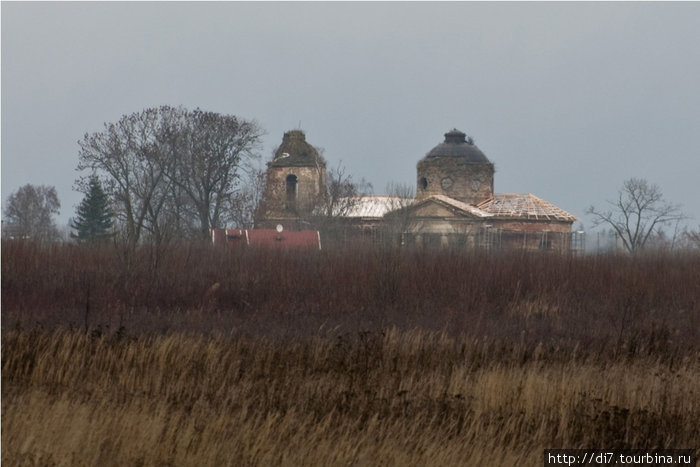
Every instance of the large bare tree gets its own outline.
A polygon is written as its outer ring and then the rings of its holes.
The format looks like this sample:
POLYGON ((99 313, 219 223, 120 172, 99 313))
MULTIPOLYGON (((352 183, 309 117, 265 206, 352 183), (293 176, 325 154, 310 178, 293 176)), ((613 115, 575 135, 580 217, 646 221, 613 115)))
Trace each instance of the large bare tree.
POLYGON ((158 242, 163 234, 163 224, 159 225, 160 215, 168 198, 169 189, 162 162, 167 151, 164 144, 169 134, 165 128, 168 122, 175 120, 178 110, 170 107, 163 107, 156 109, 149 109, 123 117, 116 123, 105 124, 103 131, 85 135, 79 143, 80 147, 77 171, 89 171, 90 175, 81 177, 77 183, 80 188, 84 187, 86 178, 94 174, 98 176, 106 192, 110 195, 113 210, 124 237, 130 246, 136 245, 145 233, 150 233, 158 242))
POLYGON ((600 210, 592 206, 587 209, 586 213, 592 215, 594 226, 605 224, 609 225, 617 234, 628 252, 636 252, 642 250, 654 233, 659 231, 662 226, 685 219, 680 206, 669 202, 664 199, 661 189, 655 184, 650 184, 646 179, 632 178, 623 183, 616 200, 607 202, 612 208, 605 210, 600 210))
POLYGON ((6 203, 5 214, 8 225, 5 227, 6 233, 15 238, 29 238, 41 241, 52 240, 57 238, 59 234, 52 216, 59 213, 60 204, 55 187, 50 186, 26 184, 10 195, 6 203))
MULTIPOLYGON (((255 153, 262 132, 257 123, 198 109, 191 111, 181 107, 162 106, 124 116, 116 123, 105 124, 104 131, 85 135, 80 144, 78 170, 97 174, 112 201, 112 208, 128 245, 133 247, 146 236, 157 244, 175 236, 195 233, 203 238, 208 236, 209 228, 222 226, 231 218, 232 206, 239 199, 236 195, 240 188, 240 176, 250 159, 257 157, 255 153)), ((77 186, 82 186, 86 177, 82 177, 77 186)))
POLYGON ((242 175, 249 174, 253 171, 249 162, 258 157, 256 153, 262 132, 257 123, 243 120, 233 116, 226 116, 197 109, 187 113, 178 143, 174 148, 174 170, 168 168, 166 172, 173 183, 180 187, 188 197, 198 217, 200 231, 203 237, 208 237, 210 228, 224 227, 227 221, 232 220, 234 210, 240 210, 236 203, 244 201, 247 195, 241 182, 242 175))

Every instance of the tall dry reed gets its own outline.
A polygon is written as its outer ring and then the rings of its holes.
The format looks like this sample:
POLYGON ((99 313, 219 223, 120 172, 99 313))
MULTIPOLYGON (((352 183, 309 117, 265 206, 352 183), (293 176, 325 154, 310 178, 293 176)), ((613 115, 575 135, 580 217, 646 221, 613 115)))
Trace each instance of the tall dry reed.
POLYGON ((128 338, 92 337, 76 331, 31 332, 7 331, 3 345, 3 462, 14 465, 399 465, 540 465, 544 448, 653 448, 690 447, 695 443, 700 405, 697 353, 671 365, 660 355, 637 356, 631 360, 581 361, 573 352, 539 349, 535 357, 523 362, 524 343, 496 354, 491 343, 464 337, 452 338, 443 333, 389 330, 381 334, 334 338, 280 340, 261 337, 154 335, 128 338))
POLYGON ((108 246, 85 247, 4 242, 2 254, 2 462, 13 465, 541 465, 543 448, 696 448, 700 405, 700 257, 689 255, 571 257, 567 256, 375 249, 290 253, 260 250, 231 251, 190 244, 159 250, 145 247, 128 254, 108 246))

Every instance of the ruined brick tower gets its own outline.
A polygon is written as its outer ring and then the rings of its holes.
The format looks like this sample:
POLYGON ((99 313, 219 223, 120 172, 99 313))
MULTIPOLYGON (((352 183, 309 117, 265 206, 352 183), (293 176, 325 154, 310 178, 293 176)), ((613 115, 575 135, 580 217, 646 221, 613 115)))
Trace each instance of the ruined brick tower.
POLYGON ((454 128, 444 135, 446 140, 432 149, 417 165, 417 180, 416 199, 420 200, 435 195, 443 195, 469 204, 476 205, 493 197, 494 166, 473 142, 471 138, 467 139, 466 134, 454 128))
POLYGON ((262 203, 256 217, 256 228, 274 228, 279 224, 290 231, 305 228, 305 221, 310 215, 315 207, 321 193, 325 193, 326 187, 326 162, 314 147, 306 141, 304 132, 300 130, 291 130, 284 134, 282 143, 275 152, 273 160, 268 163, 265 192, 262 203))

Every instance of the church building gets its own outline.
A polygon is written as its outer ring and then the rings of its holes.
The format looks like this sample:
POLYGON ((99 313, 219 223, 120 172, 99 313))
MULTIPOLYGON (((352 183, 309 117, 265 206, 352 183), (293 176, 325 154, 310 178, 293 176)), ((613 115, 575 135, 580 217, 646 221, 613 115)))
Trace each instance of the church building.
MULTIPOLYGON (((403 200, 394 196, 370 195, 359 197, 338 221, 358 235, 397 242, 405 246, 428 247, 547 250, 567 251, 571 248, 571 228, 576 217, 533 194, 494 193, 494 165, 464 132, 454 129, 444 134, 444 141, 433 148, 417 164, 416 191, 414 200, 403 200)), ((268 163, 266 192, 256 222, 256 228, 273 228, 276 224, 292 229, 311 228, 317 203, 326 192, 326 162, 306 140, 303 132, 295 130, 286 133, 272 161, 268 163)))

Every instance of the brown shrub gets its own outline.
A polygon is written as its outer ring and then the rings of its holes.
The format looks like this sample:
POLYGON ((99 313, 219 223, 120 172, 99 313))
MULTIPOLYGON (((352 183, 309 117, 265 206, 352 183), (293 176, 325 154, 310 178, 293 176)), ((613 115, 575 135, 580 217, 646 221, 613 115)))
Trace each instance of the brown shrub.
POLYGON ((262 250, 231 251, 190 244, 159 251, 145 247, 129 255, 109 247, 42 246, 8 241, 2 245, 2 462, 18 465, 541 465, 543 448, 692 448, 700 412, 699 374, 700 260, 697 256, 592 257, 404 251, 377 249, 286 254, 262 250))

